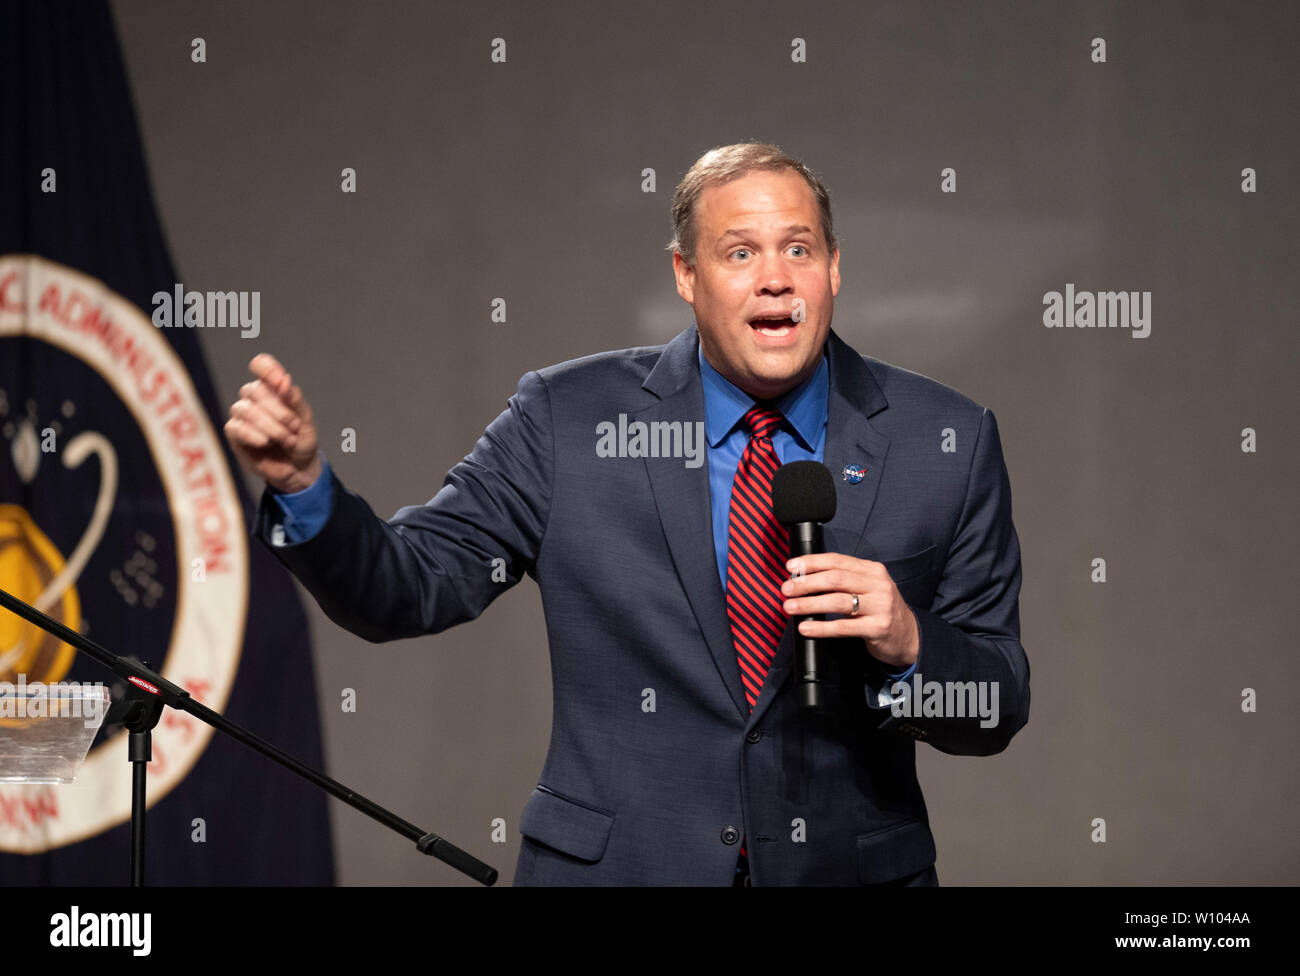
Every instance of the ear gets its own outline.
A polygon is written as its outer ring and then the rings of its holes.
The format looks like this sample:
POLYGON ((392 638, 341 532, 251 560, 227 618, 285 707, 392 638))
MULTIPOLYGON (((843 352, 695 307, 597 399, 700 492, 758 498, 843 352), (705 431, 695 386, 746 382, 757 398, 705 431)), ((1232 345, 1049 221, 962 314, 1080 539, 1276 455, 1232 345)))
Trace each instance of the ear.
POLYGON ((693 304, 693 293, 695 277, 695 269, 686 263, 679 252, 673 251, 673 270, 679 295, 689 304, 693 304))
POLYGON ((832 253, 830 266, 829 277, 833 296, 837 296, 840 289, 841 281, 839 270, 839 248, 837 247, 832 253))

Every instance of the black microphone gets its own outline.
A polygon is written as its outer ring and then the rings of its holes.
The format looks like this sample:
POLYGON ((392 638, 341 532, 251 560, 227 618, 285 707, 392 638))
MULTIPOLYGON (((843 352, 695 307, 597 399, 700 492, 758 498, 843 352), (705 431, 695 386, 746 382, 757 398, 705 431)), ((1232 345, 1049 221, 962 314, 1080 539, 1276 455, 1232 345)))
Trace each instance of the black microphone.
MULTIPOLYGON (((826 466, 816 461, 807 460, 788 463, 778 469, 772 482, 772 500, 775 519, 789 529, 790 559, 825 551, 822 524, 831 521, 835 515, 837 502, 834 479, 826 466)), ((816 619, 813 615, 794 617, 796 648, 795 659, 802 703, 805 708, 821 711, 828 707, 827 697, 822 686, 825 676, 819 673, 816 639, 806 637, 798 632, 798 623, 806 619, 816 619)))

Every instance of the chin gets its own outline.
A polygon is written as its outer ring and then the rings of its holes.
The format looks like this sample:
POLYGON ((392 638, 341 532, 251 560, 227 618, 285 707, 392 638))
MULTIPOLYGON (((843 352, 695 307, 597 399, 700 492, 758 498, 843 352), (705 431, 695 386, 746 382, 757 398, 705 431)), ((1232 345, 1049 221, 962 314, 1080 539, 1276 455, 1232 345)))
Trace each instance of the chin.
POLYGON ((750 386, 759 391, 759 399, 773 399, 782 395, 797 385, 798 380, 797 375, 787 371, 780 374, 766 375, 755 375, 750 386))

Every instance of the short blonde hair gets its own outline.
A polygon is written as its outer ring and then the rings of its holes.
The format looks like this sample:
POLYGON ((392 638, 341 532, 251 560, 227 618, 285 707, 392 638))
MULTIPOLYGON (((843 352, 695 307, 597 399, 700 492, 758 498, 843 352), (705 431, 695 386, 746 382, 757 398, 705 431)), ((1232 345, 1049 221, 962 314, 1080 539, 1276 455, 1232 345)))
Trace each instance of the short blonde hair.
POLYGON ((757 170, 777 171, 790 168, 803 177, 813 191, 820 213, 823 236, 831 253, 838 246, 834 231, 828 191, 820 179, 802 162, 786 154, 778 145, 758 142, 746 142, 712 148, 703 154, 686 173, 676 188, 672 205, 673 238, 666 248, 669 252, 680 253, 684 263, 695 266, 696 230, 694 223, 694 208, 701 192, 708 187, 725 183, 757 170))

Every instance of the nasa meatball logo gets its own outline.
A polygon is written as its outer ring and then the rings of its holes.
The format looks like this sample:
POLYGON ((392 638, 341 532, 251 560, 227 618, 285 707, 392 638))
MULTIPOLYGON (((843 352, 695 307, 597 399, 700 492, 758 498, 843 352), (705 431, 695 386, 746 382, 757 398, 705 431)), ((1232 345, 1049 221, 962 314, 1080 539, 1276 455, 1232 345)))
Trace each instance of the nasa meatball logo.
MULTIPOLYGON (((239 662, 248 605, 248 547, 239 496, 215 430, 182 361, 142 309, 80 272, 33 255, 0 255, 0 587, 116 652, 142 660, 213 709, 224 710, 239 662)), ((0 852, 35 853, 89 838, 130 818, 131 784, 124 732, 98 737, 71 785, 0 784, 0 852)), ((8 611, 0 608, 0 682, 117 682, 112 673, 8 611)), ((147 798, 150 807, 183 780, 209 742, 211 728, 169 708, 154 731, 147 798)))

